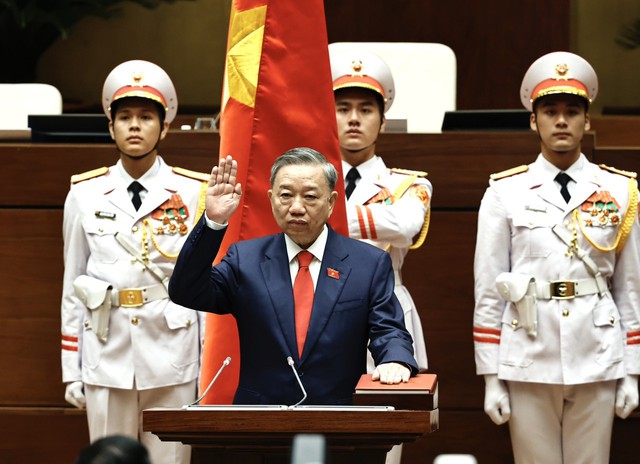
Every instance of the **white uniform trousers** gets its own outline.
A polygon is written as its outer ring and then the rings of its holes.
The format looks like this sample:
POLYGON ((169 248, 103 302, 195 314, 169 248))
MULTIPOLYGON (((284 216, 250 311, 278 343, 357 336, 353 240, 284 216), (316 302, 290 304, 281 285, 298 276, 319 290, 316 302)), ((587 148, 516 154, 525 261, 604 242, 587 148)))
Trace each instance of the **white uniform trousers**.
POLYGON ((392 447, 390 451, 386 455, 385 464, 401 464, 403 444, 399 444, 401 445, 396 445, 392 447))
POLYGON ((178 442, 163 442, 155 435, 149 432, 143 432, 142 415, 142 410, 157 407, 178 408, 195 400, 196 390, 196 379, 184 384, 138 391, 135 387, 131 390, 110 388, 85 384, 84 388, 86 397, 89 432, 91 442, 103 437, 116 434, 130 436, 140 441, 148 449, 152 464, 190 464, 191 447, 178 442))
POLYGON ((507 381, 511 411, 509 424, 515 464, 607 464, 609 460, 611 437, 614 414, 615 397, 617 380, 613 380, 574 385, 560 385, 507 381))

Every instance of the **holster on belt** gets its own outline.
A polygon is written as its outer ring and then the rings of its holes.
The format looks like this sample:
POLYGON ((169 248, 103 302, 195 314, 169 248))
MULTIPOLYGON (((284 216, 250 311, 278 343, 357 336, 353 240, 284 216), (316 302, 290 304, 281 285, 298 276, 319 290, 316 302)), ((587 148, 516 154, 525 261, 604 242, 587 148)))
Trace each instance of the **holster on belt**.
POLYGON ((113 288, 110 283, 85 275, 81 275, 74 280, 73 284, 76 295, 85 306, 90 310, 92 327, 95 334, 102 343, 106 343, 108 338, 110 313, 112 304, 111 293, 113 288))
POLYGON ((514 303, 519 315, 520 322, 529 336, 533 337, 537 337, 536 288, 534 276, 506 272, 500 274, 496 279, 496 287, 501 296, 506 300, 514 303))

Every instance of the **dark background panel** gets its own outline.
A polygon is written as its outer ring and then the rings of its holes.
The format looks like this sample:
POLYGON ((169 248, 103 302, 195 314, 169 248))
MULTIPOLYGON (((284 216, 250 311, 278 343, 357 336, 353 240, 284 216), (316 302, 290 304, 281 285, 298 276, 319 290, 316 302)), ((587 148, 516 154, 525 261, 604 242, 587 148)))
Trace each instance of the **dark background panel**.
POLYGON ((541 2, 534 0, 497 0, 478 2, 455 0, 447 2, 436 0, 325 0, 325 5, 329 42, 345 41, 394 42, 432 42, 445 44, 455 52, 458 64, 457 91, 457 109, 481 109, 520 108, 519 91, 522 78, 531 63, 547 52, 570 49, 570 1, 541 2))

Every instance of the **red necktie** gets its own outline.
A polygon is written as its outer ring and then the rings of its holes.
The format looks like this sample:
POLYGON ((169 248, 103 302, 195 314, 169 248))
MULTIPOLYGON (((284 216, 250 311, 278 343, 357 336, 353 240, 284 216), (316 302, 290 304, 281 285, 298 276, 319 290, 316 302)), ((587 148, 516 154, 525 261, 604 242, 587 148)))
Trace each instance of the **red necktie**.
POLYGON ((307 251, 301 251, 297 256, 299 267, 294 283, 293 289, 295 309, 295 323, 299 357, 303 356, 302 355, 310 319, 313 302, 314 292, 314 288, 312 278, 310 274, 309 268, 313 255, 307 251))

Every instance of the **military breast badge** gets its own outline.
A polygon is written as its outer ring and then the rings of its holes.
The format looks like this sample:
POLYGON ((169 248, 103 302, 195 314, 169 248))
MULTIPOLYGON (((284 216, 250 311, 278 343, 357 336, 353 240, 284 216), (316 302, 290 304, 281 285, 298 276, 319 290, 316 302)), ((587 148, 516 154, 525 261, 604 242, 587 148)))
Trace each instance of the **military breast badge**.
POLYGON ((182 235, 188 234, 188 227, 185 222, 189 215, 188 209, 179 194, 173 194, 171 198, 157 208, 152 214, 152 218, 162 223, 154 229, 155 235, 172 234, 180 233, 182 235))
POLYGON ((584 221, 584 225, 588 227, 604 227, 619 226, 621 219, 619 212, 620 208, 616 200, 612 197, 608 191, 601 191, 593 194, 582 204, 581 211, 587 215, 583 215, 584 221))

